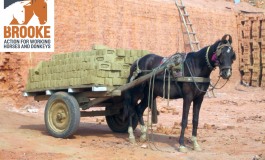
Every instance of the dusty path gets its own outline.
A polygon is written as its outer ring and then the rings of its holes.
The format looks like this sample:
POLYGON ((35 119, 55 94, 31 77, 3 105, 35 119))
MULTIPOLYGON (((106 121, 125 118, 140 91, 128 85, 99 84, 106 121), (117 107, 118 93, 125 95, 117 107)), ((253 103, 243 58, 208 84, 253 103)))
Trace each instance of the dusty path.
MULTIPOLYGON (((103 117, 83 118, 78 131, 71 139, 59 139, 49 136, 45 128, 43 117, 43 107, 37 108, 39 113, 30 113, 25 109, 14 109, 0 101, 0 159, 18 159, 22 160, 43 159, 109 159, 133 159, 137 160, 142 159, 176 159, 191 160, 220 159, 251 160, 255 156, 261 159, 265 159, 265 91, 259 88, 251 88, 240 87, 239 91, 232 89, 228 92, 220 91, 216 92, 217 98, 205 98, 201 113, 198 134, 198 139, 203 149, 202 153, 190 150, 187 154, 177 152, 180 127, 173 124, 180 122, 181 114, 181 100, 173 101, 169 102, 171 108, 167 108, 165 100, 159 100, 159 107, 162 113, 159 117, 158 129, 160 133, 154 134, 155 147, 150 148, 141 148, 142 144, 132 145, 128 144, 127 134, 119 134, 111 132, 105 122, 99 123, 97 119, 101 120, 103 117), (173 108, 176 108, 173 115, 173 108), (170 129, 174 126, 175 130, 170 129)), ((189 118, 189 128, 186 132, 187 139, 191 136, 191 112, 189 118)), ((138 128, 135 133, 139 139, 140 132, 138 128)), ((186 141, 187 146, 192 147, 188 139, 186 141)))

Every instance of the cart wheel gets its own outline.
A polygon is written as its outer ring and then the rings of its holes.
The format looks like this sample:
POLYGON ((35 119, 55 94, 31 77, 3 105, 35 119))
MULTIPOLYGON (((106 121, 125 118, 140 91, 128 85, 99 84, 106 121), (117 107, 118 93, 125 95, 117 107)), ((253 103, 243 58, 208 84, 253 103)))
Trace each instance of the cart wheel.
POLYGON ((49 99, 46 105, 45 110, 45 124, 48 131, 51 135, 57 138, 66 138, 74 134, 74 132, 78 129, 80 121, 80 112, 79 105, 77 101, 73 96, 68 94, 69 93, 61 92, 57 92, 52 95, 49 99))
MULTIPOLYGON (((126 133, 128 132, 129 122, 129 118, 125 118, 127 119, 123 120, 123 114, 121 113, 123 113, 121 110, 120 114, 110 115, 112 116, 106 116, 106 121, 109 127, 113 132, 122 133, 126 133)), ((134 131, 135 129, 136 128, 138 124, 138 120, 137 116, 134 116, 132 120, 132 126, 134 131)))

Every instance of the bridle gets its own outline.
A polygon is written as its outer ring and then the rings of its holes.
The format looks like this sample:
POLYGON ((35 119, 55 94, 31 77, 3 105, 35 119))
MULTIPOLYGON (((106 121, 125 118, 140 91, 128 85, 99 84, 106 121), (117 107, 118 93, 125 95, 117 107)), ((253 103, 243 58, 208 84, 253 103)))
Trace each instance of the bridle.
POLYGON ((210 58, 212 59, 210 60, 215 62, 215 64, 213 67, 211 63, 210 64, 209 55, 209 51, 211 46, 210 45, 207 49, 206 55, 205 56, 207 65, 210 70, 211 70, 215 69, 216 65, 217 67, 218 65, 220 69, 221 70, 225 69, 229 69, 233 68, 230 66, 219 66, 219 62, 219 60, 218 59, 222 52, 222 49, 227 46, 230 50, 232 48, 231 44, 229 42, 224 44, 219 43, 219 44, 215 52, 214 51, 214 55, 210 58))

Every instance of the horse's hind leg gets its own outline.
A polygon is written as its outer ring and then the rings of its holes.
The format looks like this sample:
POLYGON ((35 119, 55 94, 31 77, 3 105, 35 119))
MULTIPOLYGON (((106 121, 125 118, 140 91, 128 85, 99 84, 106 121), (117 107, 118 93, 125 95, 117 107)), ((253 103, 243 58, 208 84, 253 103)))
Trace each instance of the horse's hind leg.
POLYGON ((135 142, 135 137, 133 131, 132 123, 132 119, 133 115, 131 113, 129 116, 129 125, 128 130, 129 138, 129 142, 134 144, 135 142))
POLYGON ((145 110, 146 109, 148 104, 147 99, 145 96, 137 106, 136 108, 136 112, 138 116, 141 127, 141 132, 140 141, 143 142, 147 140, 147 127, 144 123, 143 114, 145 110))
POLYGON ((193 101, 193 119, 192 121, 193 125, 192 136, 191 140, 193 144, 193 149, 197 151, 201 151, 202 150, 200 146, 197 141, 197 130, 199 119, 199 114, 201 106, 203 100, 203 96, 202 96, 198 98, 193 101))

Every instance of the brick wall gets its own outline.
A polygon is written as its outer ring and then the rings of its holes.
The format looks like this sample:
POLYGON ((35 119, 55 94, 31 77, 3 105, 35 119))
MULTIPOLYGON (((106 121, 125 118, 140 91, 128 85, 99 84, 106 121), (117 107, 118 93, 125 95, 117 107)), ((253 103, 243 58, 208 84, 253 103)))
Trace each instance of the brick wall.
MULTIPOLYGON (((83 0, 76 1, 68 0, 62 1, 55 1, 55 53, 72 52, 76 51, 89 50, 93 44, 103 44, 114 48, 143 49, 162 55, 167 56, 179 51, 185 51, 184 41, 181 21, 176 7, 174 1, 156 0, 83 0)), ((202 46, 210 45, 227 33, 233 36, 234 43, 233 45, 236 50, 238 48, 237 37, 236 14, 230 10, 225 10, 198 8, 194 6, 186 6, 199 40, 202 46)), ((20 96, 22 88, 16 88, 18 83, 24 86, 27 78, 28 68, 36 65, 40 60, 49 59, 52 53, 12 53, 8 55, 12 60, 7 63, 12 70, 12 74, 7 71, 4 72, 8 75, 6 81, 0 83, 0 97, 13 97, 12 99, 17 101, 17 96, 20 103, 15 104, 20 107, 29 102, 20 96), (4 94, 11 84, 15 89, 12 91, 8 90, 8 94, 4 94), (19 73, 20 78, 16 78, 19 73)))

